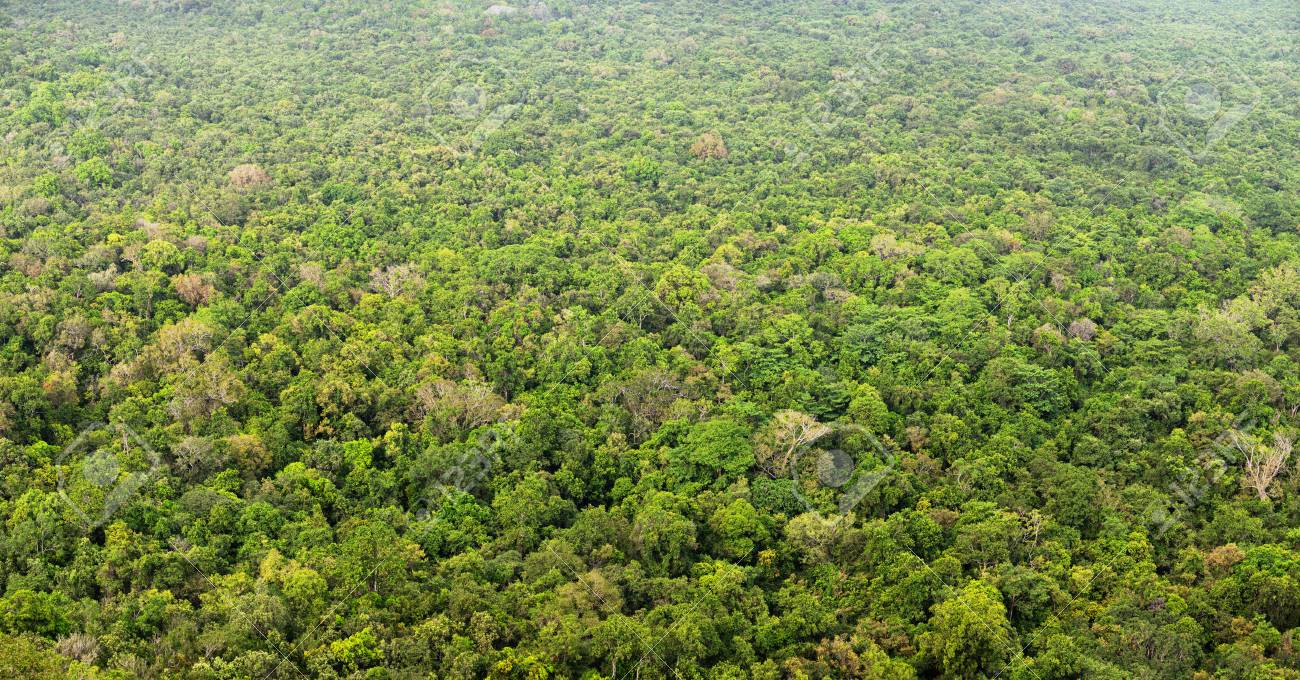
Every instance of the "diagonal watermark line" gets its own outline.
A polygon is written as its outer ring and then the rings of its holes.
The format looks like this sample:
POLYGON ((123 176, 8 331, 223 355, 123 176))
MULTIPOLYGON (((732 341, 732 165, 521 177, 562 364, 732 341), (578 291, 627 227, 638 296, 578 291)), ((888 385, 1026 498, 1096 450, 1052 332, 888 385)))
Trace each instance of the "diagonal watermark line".
MULTIPOLYGON (((319 627, 335 613, 340 606, 348 602, 354 593, 379 571, 381 565, 379 564, 364 577, 342 598, 333 605, 313 626, 306 634, 299 636, 298 640, 289 650, 290 655, 296 655, 303 644, 307 642, 319 627)), ((282 654, 281 659, 272 670, 263 676, 264 680, 273 676, 281 665, 287 662, 300 674, 302 674, 296 663, 292 662, 287 655, 282 654)))
MULTIPOLYGON (((636 670, 639 670, 648 655, 652 654, 663 663, 656 650, 670 635, 696 611, 706 598, 707 593, 696 598, 684 615, 680 616, 668 630, 645 651, 634 666, 615 679, 622 680, 636 670)), ((749 556, 757 546, 757 543, 741 558, 730 566, 737 566, 749 556)), ((675 669, 669 669, 680 678, 680 672, 675 669)))
MULTIPOLYGON (((290 649, 290 654, 297 654, 301 646, 308 641, 315 632, 338 608, 349 600, 354 593, 379 571, 381 564, 377 564, 374 568, 356 583, 343 598, 338 601, 319 619, 307 633, 299 637, 297 642, 290 649)), ((281 665, 287 662, 297 671, 301 673, 296 664, 289 660, 288 656, 281 654, 281 659, 264 678, 269 678, 273 676, 281 665)), ((327 317, 321 325, 340 345, 340 351, 346 345, 345 341, 334 333, 330 326, 330 321, 327 317)), ((363 358, 357 361, 374 380, 381 381, 363 358)), ((279 279, 272 273, 273 278, 279 279)))
MULTIPOLYGON (((1120 557, 1128 552, 1124 550, 1120 550, 1099 567, 1095 569, 1092 575, 1068 602, 1054 611, 1051 616, 1056 616, 1063 612, 1079 598, 1089 590, 1092 583, 1096 578, 1120 557)), ((1025 658, 1024 653, 1041 634, 1041 628, 1031 633, 1028 639, 1005 665, 993 676, 994 680, 1011 667, 1015 662, 1025 658)), ((1037 298, 1035 300, 1042 309, 1046 312, 1054 326, 1061 326, 1062 320, 1058 313, 1048 308, 1043 299, 1037 298)), ((1103 201, 1110 196, 1110 191, 1106 189, 1103 201)), ((1036 676, 1033 671, 1026 668, 1027 672, 1036 676)), ((1096 379, 1104 379, 1105 372, 1096 379)))
MULTIPOLYGON (((605 599, 595 591, 569 563, 565 558, 556 551, 549 544, 545 544, 548 550, 588 591, 601 605, 606 604, 605 599)), ((668 666, 668 665, 657 652, 654 656, 665 669, 680 676, 676 670, 668 666)), ((633 629, 634 633, 637 637, 640 644, 644 647, 646 646, 646 640, 641 634, 633 629)), ((634 667, 639 667, 644 661, 646 655, 644 652, 641 658, 634 667)), ((654 653, 654 646, 652 645, 647 653, 654 653)))
MULTIPOLYGON (((1087 590, 1095 578, 1116 559, 1126 552, 1121 551, 1096 570, 1075 596, 1064 606, 1058 609, 1054 614, 1063 611, 1087 590)), ((1040 631, 1036 631, 1029 636, 1029 640, 1015 652, 1011 659, 993 676, 994 680, 1018 661, 1024 658, 1024 653, 1037 637, 1040 631)), ((1062 323, 1059 314, 1049 309, 1042 298, 1035 297, 1035 301, 1048 315, 1054 326, 1058 326, 1062 323)), ((1025 275, 1016 281, 1017 283, 1026 280, 1038 267, 1041 262, 1036 264, 1025 275)), ((1029 668, 1024 670, 1037 679, 1038 675, 1029 668)), ((1109 197, 1109 190, 1105 195, 1109 197)), ((981 620, 977 616, 976 620, 981 620)))
MULTIPOLYGON (((1101 574, 1107 570, 1120 558, 1128 554, 1127 546, 1120 550, 1100 564, 1093 563, 1093 573, 1079 589, 1077 593, 1063 605, 1054 609, 1050 616, 1058 617, 1090 590, 1092 584, 1101 574)), ((995 680, 1008 670, 1015 661, 1024 658, 1024 653, 1041 635, 1043 631, 1041 627, 1029 635, 1028 639, 1013 659, 1004 666, 991 680, 995 680)), ((1040 300, 1038 302, 1049 315, 1054 323, 1059 326, 1062 320, 1040 300)), ((1111 191, 1105 188, 1102 198, 1103 202, 1111 196, 1111 191)), ((1106 371, 1096 379, 1104 378, 1106 371)))
MULTIPOLYGON (((904 549, 919 561, 924 567, 944 588, 951 590, 952 586, 948 585, 940 575, 922 558, 913 551, 905 547, 904 549)), ((681 320, 672 308, 663 301, 651 290, 651 297, 663 307, 688 333, 694 333, 694 329, 681 320)), ((1046 261, 1046 253, 1043 253, 1044 257, 1033 265, 1024 275, 1012 278, 1010 282, 1013 285, 1027 281, 1046 261)), ((649 652, 653 652, 658 645, 663 642, 684 619, 679 619, 669 630, 652 645, 648 652, 644 653, 633 669, 639 668, 644 662, 649 652)), ((955 351, 945 352, 939 361, 935 361, 930 370, 919 383, 923 384, 927 383, 945 359, 951 359, 955 351)), ((1003 642, 1010 647, 1014 646, 1009 633, 1000 635, 986 622, 978 616, 974 616, 989 632, 1000 638, 1005 638, 1003 642)), ((1042 299, 1035 297, 1035 301, 1059 324, 1059 320, 1053 312, 1047 308, 1042 299)), ((1006 298, 1002 298, 986 313, 990 315, 995 314, 1005 302, 1006 298)), ((688 615, 698 608, 704 598, 700 597, 693 603, 688 615)), ((1032 677, 1040 677, 1031 670, 1025 669, 1032 677)), ((734 373, 726 369, 730 377, 735 378, 734 373)), ((632 669, 624 673, 621 677, 626 677, 632 669)), ((1016 656, 1020 658, 1023 654, 1023 649, 1016 656)), ((742 561, 748 557, 748 553, 738 561, 742 561)), ((699 335, 695 333, 695 338, 699 339, 699 335)), ((705 341, 704 346, 710 345, 705 341)), ((975 614, 972 609, 969 613, 975 614)), ((963 606, 969 607, 962 602, 963 606)))
MULTIPOLYGON (((1095 568, 1093 574, 1067 603, 1053 611, 1049 618, 1057 617, 1068 609, 1072 604, 1086 593, 1095 579, 1120 557, 1127 554, 1126 546, 1099 567, 1095 568)), ((1025 658, 1024 653, 1038 638, 1042 631, 1041 627, 1030 634, 1026 642, 1015 654, 990 680, 996 680, 1017 661, 1025 658)), ((1028 668, 1024 669, 1032 674, 1028 668)))
MULTIPOLYGON (((313 626, 306 634, 302 635, 289 651, 289 655, 296 655, 304 644, 308 642, 314 633, 373 576, 377 573, 381 565, 376 565, 376 567, 359 580, 344 597, 337 602, 313 626)), ((565 375, 561 380, 555 383, 542 395, 542 399, 558 388, 574 374, 575 366, 570 366, 565 375)), ((343 337, 334 333, 330 326, 330 322, 327 318, 321 326, 342 346, 346 344, 343 337)), ((286 655, 282 655, 281 660, 264 678, 270 678, 282 664, 289 662, 297 671, 297 666, 286 655)), ((377 381, 381 380, 364 359, 358 359, 358 363, 377 381)), ((610 328, 596 344, 602 344, 614 332, 614 328, 610 328)), ((593 346, 583 342, 579 347, 586 348, 593 346)))
MULTIPOLYGON (((208 575, 193 562, 181 549, 181 541, 173 537, 171 544, 173 551, 178 555, 207 582, 212 591, 216 592, 218 588, 208 575)), ((248 619, 250 627, 262 637, 266 642, 277 654, 281 658, 281 662, 277 664, 276 669, 288 658, 280 648, 272 642, 256 623, 254 619, 245 612, 235 608, 234 609, 248 619)), ((307 677, 300 671, 294 663, 290 665, 300 675, 305 678, 307 677)))
MULTIPOLYGON (((1064 605, 1054 610, 1051 615, 1055 617, 1066 611, 1070 606, 1087 592, 1097 577, 1121 557, 1127 554, 1127 548, 1120 550, 1114 555, 1099 566, 1094 564, 1093 573, 1074 596, 1064 605)), ((1011 661, 1006 664, 990 680, 995 680, 1011 667, 1013 663, 1024 658, 1024 652, 1038 639, 1042 632, 1041 626, 1030 634, 1027 640, 1016 653, 1011 661)), ((1039 304, 1052 317, 1052 321, 1059 325, 1061 320, 1039 299, 1039 304)), ((1096 379, 1104 379, 1105 372, 1096 379)))
MULTIPOLYGON (((1036 263, 1023 275, 1016 277, 1012 277, 1010 284, 1013 285, 1026 281, 1042 266, 1046 260, 1046 255, 1044 252, 1044 258, 1036 263)), ((929 573, 935 577, 945 588, 950 589, 953 587, 944 582, 944 580, 926 561, 909 549, 903 548, 916 557, 929 573)), ((1035 296, 1035 301, 1042 309, 1048 313, 1055 325, 1060 325, 1060 320, 1057 314, 1047 307, 1043 299, 1039 297, 1035 296)), ((922 384, 928 382, 938 369, 942 363, 942 359, 933 363, 932 368, 920 382, 922 384)), ((1005 298, 997 302, 986 314, 992 315, 995 314, 1005 302, 1005 298)), ((1027 643, 1020 651, 1016 653, 1014 660, 1023 657, 1023 651, 1029 647, 1027 643)), ((992 628, 980 618, 976 617, 987 630, 994 632, 992 628)), ((955 352, 944 353, 943 359, 950 359, 955 352)), ((1026 669, 1030 674, 1037 678, 1038 676, 1032 670, 1026 669)), ((1089 581, 1084 587, 1085 591, 1093 579, 1089 579, 1089 581)), ((1012 644, 1009 635, 1005 641, 1008 644, 1012 644)), ((1098 574, 1094 573, 1093 578, 1095 579, 1098 574)), ((1118 558, 1117 554, 1111 561, 1118 558)), ((1102 567, 1108 566, 1109 562, 1102 567)), ((1111 193, 1107 191, 1107 196, 1111 193)))

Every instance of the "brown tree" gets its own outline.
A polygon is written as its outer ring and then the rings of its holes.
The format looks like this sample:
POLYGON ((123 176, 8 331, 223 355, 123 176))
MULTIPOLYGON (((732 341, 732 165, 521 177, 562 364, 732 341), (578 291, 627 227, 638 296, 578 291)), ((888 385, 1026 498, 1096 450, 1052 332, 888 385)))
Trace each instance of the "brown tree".
POLYGON ((238 189, 251 189, 269 183, 271 178, 261 167, 255 164, 241 164, 232 169, 228 174, 228 179, 231 185, 238 189))
POLYGON ((193 274, 178 274, 171 279, 178 296, 188 304, 194 307, 207 303, 215 293, 214 287, 204 281, 200 276, 193 274))
POLYGON ((435 430, 444 435, 467 432, 484 425, 501 420, 508 411, 506 401, 494 393, 489 385, 479 382, 456 383, 450 380, 440 379, 419 386, 415 393, 414 415, 418 418, 432 417, 435 430))
POLYGON ((1083 317, 1072 322, 1069 327, 1069 333, 1071 336, 1085 341, 1090 340, 1096 335, 1097 327, 1095 323, 1090 318, 1083 317))
POLYGON ((371 271, 371 288, 376 292, 392 297, 403 295, 415 295, 424 287, 425 281, 414 264, 407 263, 385 267, 383 270, 377 268, 371 271))
POLYGON ((815 420, 812 416, 792 410, 785 410, 775 414, 765 434, 757 444, 755 453, 759 465, 772 476, 783 474, 800 448, 811 445, 831 432, 832 428, 815 420))
POLYGON ((690 152, 698 158, 706 160, 709 159, 720 159, 728 156, 729 152, 722 137, 717 132, 711 131, 703 134, 691 145, 690 152))
POLYGON ((1275 431, 1272 445, 1259 443, 1242 433, 1234 430, 1232 434, 1232 442, 1245 456, 1245 483, 1256 492, 1260 500, 1268 500, 1270 488, 1274 480, 1284 467, 1292 452, 1292 441, 1289 435, 1275 431))

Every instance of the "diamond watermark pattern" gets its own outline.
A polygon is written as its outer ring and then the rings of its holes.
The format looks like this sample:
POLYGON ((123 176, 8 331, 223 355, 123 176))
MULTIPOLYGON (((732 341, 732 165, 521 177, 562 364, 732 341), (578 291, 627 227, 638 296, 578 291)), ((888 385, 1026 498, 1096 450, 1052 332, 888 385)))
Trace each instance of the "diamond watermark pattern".
POLYGON ((454 149, 463 156, 471 156, 477 153, 491 136, 501 129, 521 109, 521 103, 507 100, 500 88, 487 84, 484 76, 492 67, 491 63, 462 54, 458 54, 443 64, 433 78, 424 84, 413 114, 427 121, 440 145, 454 149), (452 121, 460 121, 459 129, 443 131, 432 126, 441 118, 441 113, 449 113, 452 121))
POLYGON ((139 435, 126 425, 119 423, 92 423, 82 429, 78 435, 61 453, 56 462, 58 493, 80 518, 84 527, 89 530, 102 526, 138 495, 147 484, 159 478, 164 473, 164 464, 160 455, 139 435))
POLYGON ((1204 159, 1216 144, 1253 111, 1261 97, 1260 89, 1237 65, 1227 59, 1195 59, 1183 66, 1166 82, 1156 96, 1159 124, 1166 135, 1185 153, 1198 162, 1204 159))
POLYGON ((834 526, 851 513, 892 472, 897 459, 869 429, 852 423, 829 423, 812 430, 793 450, 789 463, 789 471, 794 484, 794 495, 812 512, 817 513, 826 524, 834 526), (824 515, 822 510, 831 505, 835 508, 824 515))

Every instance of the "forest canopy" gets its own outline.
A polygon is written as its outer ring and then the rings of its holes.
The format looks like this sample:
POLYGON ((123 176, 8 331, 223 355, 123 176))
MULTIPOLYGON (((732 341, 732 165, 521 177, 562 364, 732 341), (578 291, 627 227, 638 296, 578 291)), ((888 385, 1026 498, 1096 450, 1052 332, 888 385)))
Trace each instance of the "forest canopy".
POLYGON ((31 678, 529 678, 629 679, 1056 678, 1300 679, 1300 269, 1300 18, 1293 0, 638 2, 373 0, 57 0, 0 5, 0 677, 31 678))

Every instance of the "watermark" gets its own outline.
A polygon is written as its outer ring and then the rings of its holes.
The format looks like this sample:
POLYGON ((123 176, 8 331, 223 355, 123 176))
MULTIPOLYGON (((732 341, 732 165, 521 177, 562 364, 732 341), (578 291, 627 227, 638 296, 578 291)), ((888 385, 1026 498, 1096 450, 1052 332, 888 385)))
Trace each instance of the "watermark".
POLYGON ((467 449, 461 451, 445 466, 435 472, 422 495, 414 502, 413 511, 415 522, 419 527, 416 531, 418 537, 425 536, 444 520, 441 509, 467 495, 471 495, 482 486, 495 469, 500 465, 503 452, 507 450, 515 435, 513 430, 503 425, 498 425, 480 431, 467 449))
POLYGON ((92 423, 82 429, 78 435, 61 453, 55 463, 58 493, 77 515, 87 530, 92 530, 105 524, 140 493, 144 486, 162 475, 164 466, 161 456, 140 436, 122 423, 92 423))
MULTIPOLYGON (((157 73, 140 51, 136 50, 126 52, 111 69, 106 72, 105 78, 87 92, 77 97, 79 105, 68 112, 62 127, 69 131, 65 138, 52 139, 48 146, 49 154, 58 165, 67 165, 75 160, 85 164, 107 153, 108 136, 104 132, 107 122, 116 116, 122 109, 135 102, 134 94, 157 77, 157 73)), ((87 166, 85 174, 94 175, 94 168, 87 166)))
POLYGON ((461 156, 472 156, 519 111, 523 104, 509 100, 498 84, 490 84, 487 77, 493 69, 492 62, 458 53, 443 64, 435 75, 422 86, 413 115, 425 120, 439 145, 456 150, 461 156), (450 123, 454 129, 441 130, 439 124, 450 123))
POLYGON ((1230 470, 1241 468, 1253 454, 1251 441, 1258 421, 1252 417, 1242 416, 1198 452, 1195 462, 1168 485, 1169 499, 1152 502, 1148 507, 1146 522, 1154 537, 1163 535, 1169 531, 1183 526, 1185 516, 1205 503, 1215 489, 1228 479, 1230 470))
MULTIPOLYGON (((956 182, 947 182, 941 183, 926 179, 919 180, 920 195, 908 209, 909 216, 913 211, 934 210, 942 210, 942 216, 938 219, 965 225, 969 222, 969 218, 964 212, 964 208, 954 208, 954 193, 957 200, 961 200, 961 196, 957 193, 956 182), (942 198, 938 192, 945 194, 942 198)), ((927 221, 933 221, 929 218, 937 217, 933 215, 927 215, 927 221)))
MULTIPOLYGON (((815 140, 830 137, 839 123, 863 108, 868 87, 880 84, 882 71, 877 57, 881 47, 877 43, 862 55, 851 68, 834 70, 832 82, 825 95, 817 98, 810 111, 804 113, 800 121, 801 129, 808 131, 815 140)), ((804 165, 811 157, 811 148, 818 144, 817 140, 806 146, 791 140, 786 140, 782 149, 784 158, 795 166, 804 165)))
POLYGON ((1183 65, 1164 85, 1156 95, 1158 120, 1163 131, 1181 150, 1197 162, 1203 160, 1215 145, 1252 112, 1261 98, 1260 88, 1231 60, 1215 58, 1194 59, 1183 65))
POLYGON ((829 527, 834 527, 860 505, 870 492, 891 474, 897 461, 896 455, 889 451, 869 429, 850 423, 817 424, 808 427, 798 426, 800 434, 791 450, 788 469, 793 482, 793 494, 809 511, 814 513, 829 527), (831 505, 834 509, 823 513, 831 505))
MULTIPOLYGON (((1206 224, 1216 231, 1232 227, 1238 227, 1248 230, 1253 229, 1254 225, 1249 215, 1237 201, 1227 193, 1227 188, 1216 183, 1211 183, 1198 190, 1189 192, 1180 198, 1172 207, 1172 213, 1177 216, 1176 224, 1206 224)), ((1190 231, 1182 226, 1177 234, 1185 233, 1183 245, 1190 246, 1190 231)))

